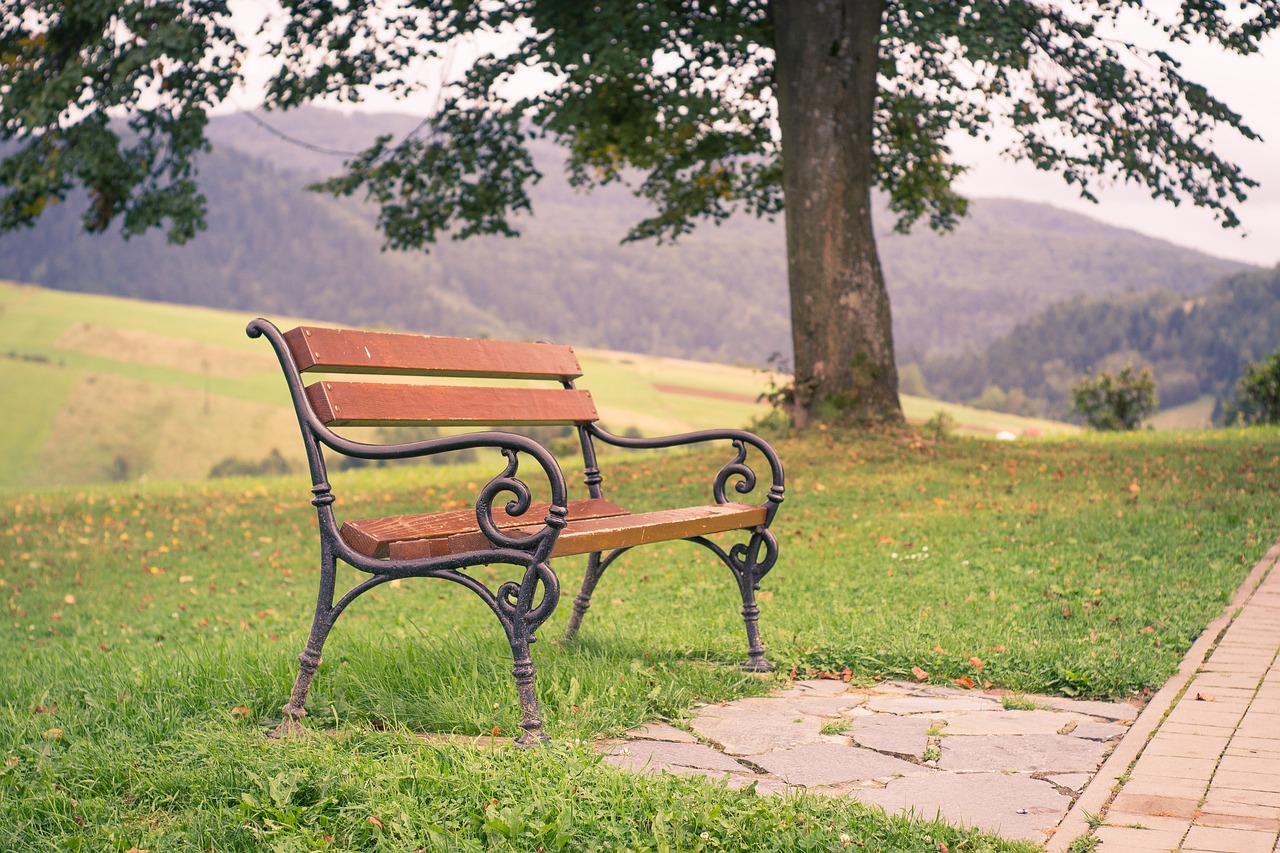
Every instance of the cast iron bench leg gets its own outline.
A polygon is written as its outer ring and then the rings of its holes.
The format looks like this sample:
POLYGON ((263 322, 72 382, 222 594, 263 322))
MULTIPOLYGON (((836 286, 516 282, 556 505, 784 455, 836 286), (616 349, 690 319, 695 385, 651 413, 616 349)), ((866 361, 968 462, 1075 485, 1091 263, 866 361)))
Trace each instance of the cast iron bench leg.
POLYGON ((301 731, 300 719, 306 715, 305 706, 312 680, 321 662, 323 646, 340 610, 335 612, 333 602, 336 580, 336 560, 329 545, 325 540, 322 544, 321 575, 313 623, 304 649, 299 658, 299 671, 288 702, 282 709, 284 720, 268 735, 273 738, 280 738, 301 731))

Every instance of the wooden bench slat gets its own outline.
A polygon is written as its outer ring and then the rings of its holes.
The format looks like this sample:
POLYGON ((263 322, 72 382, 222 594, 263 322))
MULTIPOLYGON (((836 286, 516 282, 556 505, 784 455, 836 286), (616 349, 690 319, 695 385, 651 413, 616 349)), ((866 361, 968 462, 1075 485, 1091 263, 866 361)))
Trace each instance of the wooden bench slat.
POLYGON ((382 425, 451 426, 565 425, 595 421, 599 418, 589 391, 574 389, 414 385, 323 381, 307 386, 307 394, 320 421, 329 426, 373 426, 382 425))
MULTIPOLYGON (((570 522, 560 533, 551 556, 556 557, 602 551, 742 529, 749 529, 765 523, 767 513, 765 507, 731 503, 700 506, 570 522)), ((450 536, 444 543, 437 543, 434 555, 469 553, 494 547, 485 535, 477 531, 450 536)), ((513 533, 524 535, 535 533, 539 528, 526 525, 512 528, 513 533)), ((390 551, 392 559, 397 559, 397 547, 393 545, 390 551)))
POLYGON ((303 326, 284 333, 284 337, 301 371, 403 375, 550 379, 572 379, 583 375, 572 346, 480 339, 442 337, 303 326))
MULTIPOLYGON (((392 547, 403 544, 396 559, 407 559, 434 555, 430 540, 435 540, 439 546, 434 552, 447 553, 446 537, 461 533, 479 531, 475 509, 345 521, 339 533, 350 546, 364 555, 381 559, 391 556, 392 547)), ((588 499, 568 502, 568 517, 571 521, 626 515, 629 511, 606 499, 588 499)), ((509 529, 527 525, 534 520, 540 521, 546 517, 551 505, 547 503, 535 503, 519 518, 507 517, 500 506, 495 509, 495 520, 499 529, 509 529)))

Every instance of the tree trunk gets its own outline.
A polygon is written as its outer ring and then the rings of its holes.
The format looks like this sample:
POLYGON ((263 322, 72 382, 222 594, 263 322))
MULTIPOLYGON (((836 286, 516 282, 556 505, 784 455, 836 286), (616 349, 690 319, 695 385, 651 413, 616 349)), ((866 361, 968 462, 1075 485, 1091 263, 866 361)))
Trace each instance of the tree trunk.
POLYGON ((801 429, 813 418, 836 423, 902 419, 892 338, 890 308, 872 228, 871 193, 875 178, 872 148, 879 40, 885 0, 769 0, 775 31, 775 69, 784 166, 788 268, 795 360, 795 421, 801 429))

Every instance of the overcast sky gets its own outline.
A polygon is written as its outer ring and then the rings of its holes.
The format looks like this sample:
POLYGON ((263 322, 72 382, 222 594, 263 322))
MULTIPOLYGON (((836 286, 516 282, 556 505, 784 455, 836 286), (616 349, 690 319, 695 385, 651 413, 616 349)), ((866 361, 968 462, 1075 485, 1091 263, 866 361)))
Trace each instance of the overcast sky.
MULTIPOLYGON (((1273 36, 1259 55, 1240 57, 1206 44, 1170 46, 1137 20, 1123 23, 1120 33, 1148 47, 1168 49, 1183 62, 1183 75, 1202 84, 1245 118, 1245 123, 1262 136, 1262 142, 1251 142, 1233 134, 1216 143, 1216 150, 1242 167, 1245 174, 1260 184, 1236 210, 1243 224, 1235 229, 1223 229, 1210 214, 1185 202, 1179 206, 1149 198, 1149 193, 1134 187, 1121 186, 1095 191, 1101 203, 1086 202, 1056 175, 1004 160, 999 155, 999 145, 958 137, 953 141, 958 161, 971 167, 958 188, 973 197, 1010 197, 1048 203, 1218 256, 1268 266, 1280 263, 1280 40, 1273 36)), ((393 101, 375 96, 359 106, 360 110, 420 113, 432 110, 435 95, 426 93, 410 101, 393 101)), ((233 95, 226 108, 251 109, 261 101, 254 89, 266 75, 262 64, 250 63, 249 76, 255 82, 233 95)), ((272 0, 231 0, 240 26, 253 29, 272 0)), ((440 80, 439 66, 422 70, 425 79, 440 80)), ((1173 0, 1152 0, 1152 6, 1173 6, 1173 0)), ((464 60, 461 54, 454 61, 460 66, 464 60)))

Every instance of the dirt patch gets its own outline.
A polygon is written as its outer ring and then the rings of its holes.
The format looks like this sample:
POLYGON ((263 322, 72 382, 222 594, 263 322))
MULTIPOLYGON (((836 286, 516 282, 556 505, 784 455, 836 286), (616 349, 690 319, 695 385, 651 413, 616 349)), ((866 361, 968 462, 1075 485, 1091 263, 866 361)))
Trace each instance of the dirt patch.
POLYGON ((662 393, 673 394, 740 403, 754 404, 758 402, 757 396, 743 393, 713 390, 661 383, 653 383, 653 388, 662 393))
POLYGON ((221 378, 236 378, 273 369, 276 362, 270 351, 250 352, 187 340, 167 337, 139 331, 76 322, 66 329, 54 343, 55 347, 105 359, 172 369, 221 378))

